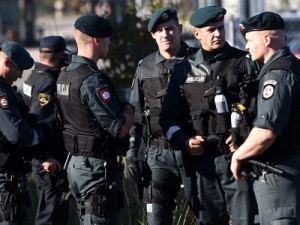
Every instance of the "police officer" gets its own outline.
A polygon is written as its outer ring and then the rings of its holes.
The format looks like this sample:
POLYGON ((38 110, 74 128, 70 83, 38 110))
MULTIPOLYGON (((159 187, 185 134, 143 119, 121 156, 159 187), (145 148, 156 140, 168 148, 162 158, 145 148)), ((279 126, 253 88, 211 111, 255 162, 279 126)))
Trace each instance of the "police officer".
MULTIPOLYGON (((78 18, 75 22, 74 36, 78 47, 78 55, 74 55, 70 64, 60 75, 57 82, 57 96, 64 127, 63 133, 65 145, 68 151, 72 154, 67 171, 71 191, 77 201, 77 206, 85 225, 95 224, 99 225, 110 224, 117 224, 117 215, 122 205, 122 178, 123 168, 121 163, 117 159, 118 150, 121 148, 115 144, 122 143, 123 138, 127 135, 133 120, 134 109, 129 103, 121 102, 116 95, 116 91, 110 79, 97 66, 97 61, 106 57, 110 43, 109 36, 114 32, 109 22, 103 18, 96 15, 85 15, 78 18)), ((129 142, 127 138, 125 142, 129 142)))
POLYGON ((183 181, 187 193, 189 194, 190 181, 186 174, 182 155, 185 154, 178 148, 170 144, 162 134, 162 130, 158 122, 164 96, 165 96, 169 81, 174 67, 196 50, 190 47, 179 39, 182 31, 182 25, 178 22, 177 11, 173 8, 160 8, 153 13, 148 25, 148 30, 157 43, 158 51, 151 54, 144 58, 138 65, 133 84, 133 89, 131 95, 130 102, 135 108, 135 119, 132 127, 130 131, 130 149, 127 153, 127 162, 126 166, 128 175, 141 186, 148 186, 146 180, 151 179, 151 185, 147 190, 145 198, 147 205, 147 224, 156 225, 171 225, 173 220, 173 211, 176 205, 175 200, 178 192, 183 181), (148 165, 141 163, 142 159, 138 159, 138 151, 141 147, 143 135, 147 146, 146 153, 146 160, 148 165), (149 164, 151 173, 145 173, 149 164), (146 135, 142 132, 146 129, 146 135))
POLYGON ((129 176, 138 183, 144 183, 141 185, 148 186, 145 181, 151 179, 151 185, 147 190, 145 198, 147 205, 147 224, 172 224, 173 218, 173 210, 176 208, 175 199, 183 181, 187 195, 190 195, 189 190, 190 184, 183 163, 183 152, 178 148, 170 144, 163 135, 160 126, 158 122, 164 96, 166 92, 173 68, 185 58, 196 51, 179 39, 182 31, 182 25, 178 23, 177 12, 174 8, 160 8, 153 13, 148 25, 148 30, 156 41, 159 50, 149 55, 140 62, 137 69, 130 101, 136 108, 135 121, 130 132, 130 149, 127 153, 127 172, 129 176), (138 159, 138 151, 141 147, 142 143, 142 136, 146 142, 146 157, 147 164, 141 163, 142 159, 138 159), (146 174, 148 164, 150 167, 151 173, 146 174), (145 126, 146 134, 142 133, 145 126))
POLYGON ((31 126, 27 108, 22 97, 11 84, 22 76, 23 71, 31 68, 34 62, 30 55, 22 46, 15 42, 5 41, 0 45, 0 194, 0 200, 1 204, 0 209, 0 224, 11 225, 24 224, 24 213, 25 206, 30 204, 28 197, 28 193, 26 179, 26 174, 31 172, 31 167, 27 160, 30 160, 32 151, 29 147, 40 144, 43 136, 42 132, 36 129, 31 126))
POLYGON ((300 110, 299 106, 300 94, 300 63, 290 51, 285 42, 285 24, 280 15, 272 12, 263 12, 248 19, 240 24, 240 30, 245 36, 247 42, 245 47, 251 54, 253 60, 265 63, 259 75, 259 89, 257 107, 257 117, 254 123, 254 126, 245 142, 233 153, 231 165, 231 170, 235 178, 239 181, 243 176, 240 169, 244 161, 248 159, 256 158, 260 161, 283 171, 283 175, 277 175, 265 169, 257 169, 258 176, 254 183, 254 190, 258 205, 260 221, 260 225, 271 224, 279 224, 283 225, 292 224, 300 224, 300 209, 299 205, 300 199, 299 195, 300 191, 300 159, 299 142, 300 138, 299 129, 300 124, 299 117, 300 110))
POLYGON ((48 36, 43 38, 40 42, 39 50, 40 62, 35 62, 35 67, 23 85, 23 92, 25 101, 29 108, 29 113, 35 116, 38 123, 46 123, 52 129, 45 135, 53 136, 53 144, 47 150, 41 151, 35 157, 32 162, 34 172, 37 175, 35 180, 37 185, 39 200, 36 216, 35 224, 38 225, 54 224, 59 225, 65 225, 67 222, 67 216, 65 216, 67 212, 67 204, 64 204, 64 197, 68 189, 67 178, 61 169, 67 155, 62 138, 62 132, 59 128, 59 123, 55 109, 56 82, 62 67, 66 65, 66 53, 65 55, 66 45, 65 40, 60 36, 48 36))
POLYGON ((229 150, 224 142, 229 135, 229 109, 231 104, 239 101, 239 84, 247 74, 256 73, 251 61, 246 58, 246 52, 230 46, 225 40, 224 17, 226 11, 223 7, 211 6, 198 9, 191 17, 190 22, 194 27, 194 34, 201 44, 200 50, 174 71, 164 103, 160 119, 160 123, 166 136, 170 142, 186 149, 189 153, 192 184, 192 205, 199 224, 213 224, 217 225, 228 224, 229 218, 234 225, 243 224, 253 224, 255 212, 255 203, 250 183, 247 179, 243 180, 234 180, 232 175, 229 171, 229 165, 228 160, 229 150), (189 134, 184 130, 182 123, 185 119, 188 113, 193 127, 189 134), (218 114, 214 100, 217 95, 225 101, 221 105, 225 111, 218 114), (176 74, 184 74, 179 76, 176 74))

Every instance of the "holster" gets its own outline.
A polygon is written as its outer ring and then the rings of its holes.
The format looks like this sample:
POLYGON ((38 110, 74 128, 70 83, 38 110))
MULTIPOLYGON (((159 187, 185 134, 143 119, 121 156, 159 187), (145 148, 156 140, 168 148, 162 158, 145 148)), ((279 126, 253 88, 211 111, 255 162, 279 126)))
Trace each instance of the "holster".
POLYGON ((123 197, 117 190, 116 183, 112 182, 114 183, 108 184, 104 184, 98 185, 95 192, 91 194, 89 198, 82 202, 77 203, 78 209, 80 215, 88 214, 92 214, 99 217, 110 218, 115 215, 116 215, 123 205, 123 197))

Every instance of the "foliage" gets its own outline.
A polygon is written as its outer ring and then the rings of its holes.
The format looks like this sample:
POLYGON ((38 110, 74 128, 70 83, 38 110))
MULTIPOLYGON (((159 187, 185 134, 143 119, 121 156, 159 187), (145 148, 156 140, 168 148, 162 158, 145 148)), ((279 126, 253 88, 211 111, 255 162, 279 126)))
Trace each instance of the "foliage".
POLYGON ((154 40, 151 36, 147 29, 148 21, 141 19, 136 16, 136 9, 133 4, 131 7, 129 4, 128 8, 123 16, 124 20, 120 24, 116 24, 115 33, 112 37, 111 42, 112 44, 107 59, 103 62, 107 65, 106 70, 118 87, 121 88, 129 87, 130 85, 139 61, 152 52, 156 51, 157 48, 154 40))

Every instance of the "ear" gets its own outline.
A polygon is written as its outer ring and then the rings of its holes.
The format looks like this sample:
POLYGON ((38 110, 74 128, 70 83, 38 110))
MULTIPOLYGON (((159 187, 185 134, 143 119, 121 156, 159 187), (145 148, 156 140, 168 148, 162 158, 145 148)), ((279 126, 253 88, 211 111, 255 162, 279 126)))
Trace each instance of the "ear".
POLYGON ((7 57, 4 58, 4 63, 7 68, 9 65, 10 59, 7 57))
POLYGON ((201 39, 200 36, 201 32, 199 28, 195 28, 194 26, 193 32, 196 39, 200 40, 201 39))
POLYGON ((155 33, 153 32, 151 32, 151 35, 154 40, 155 38, 155 33))
POLYGON ((271 38, 269 34, 265 33, 267 34, 264 34, 263 39, 265 46, 270 46, 271 42, 271 38))
POLYGON ((179 24, 179 29, 181 34, 183 29, 183 28, 182 24, 179 24))
POLYGON ((99 46, 101 41, 100 42, 100 38, 93 38, 93 43, 98 47, 99 46))

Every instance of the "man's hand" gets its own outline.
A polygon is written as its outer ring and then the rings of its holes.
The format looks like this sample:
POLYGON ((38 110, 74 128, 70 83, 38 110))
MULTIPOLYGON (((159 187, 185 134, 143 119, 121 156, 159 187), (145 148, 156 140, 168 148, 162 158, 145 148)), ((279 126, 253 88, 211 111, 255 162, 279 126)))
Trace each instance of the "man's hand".
POLYGON ((135 157, 128 157, 126 161, 126 171, 129 178, 131 179, 135 182, 140 182, 142 179, 142 174, 144 161, 141 160, 135 157))
POLYGON ((230 135, 226 140, 225 142, 228 146, 231 152, 232 153, 236 151, 236 146, 234 144, 232 135, 230 135))
POLYGON ((198 135, 192 137, 187 141, 186 146, 186 147, 188 151, 191 156, 199 156, 203 154, 204 150, 203 146, 203 142, 205 141, 203 137, 198 135))
POLYGON ((238 160, 235 156, 235 154, 232 155, 230 170, 231 169, 232 172, 234 177, 236 178, 234 179, 244 179, 244 176, 240 173, 240 169, 242 164, 242 161, 238 160))
POLYGON ((60 171, 62 167, 61 165, 56 159, 49 157, 46 161, 42 163, 43 168, 48 172, 53 172, 60 171))

